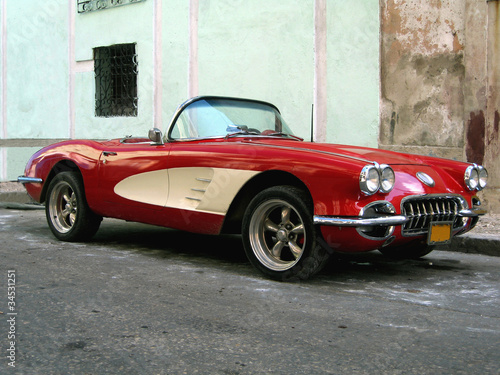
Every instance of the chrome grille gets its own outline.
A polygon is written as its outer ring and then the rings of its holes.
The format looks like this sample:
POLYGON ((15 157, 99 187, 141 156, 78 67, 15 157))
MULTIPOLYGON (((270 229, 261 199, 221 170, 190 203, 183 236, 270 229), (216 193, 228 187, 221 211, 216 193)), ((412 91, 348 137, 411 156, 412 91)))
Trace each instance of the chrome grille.
POLYGON ((459 197, 445 196, 425 196, 423 197, 415 197, 407 199, 402 202, 402 214, 409 218, 409 222, 405 223, 402 230, 403 235, 414 236, 428 233, 431 222, 453 222, 453 229, 459 229, 467 223, 464 219, 458 216, 459 211, 464 208, 462 201, 459 197))

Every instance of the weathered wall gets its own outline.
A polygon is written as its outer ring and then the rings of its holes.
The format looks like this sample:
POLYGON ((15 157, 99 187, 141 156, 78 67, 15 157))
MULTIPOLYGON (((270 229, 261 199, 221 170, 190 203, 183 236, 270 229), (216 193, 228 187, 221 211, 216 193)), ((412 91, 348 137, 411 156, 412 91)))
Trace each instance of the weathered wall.
POLYGON ((462 158, 464 143, 463 109, 464 104, 463 83, 465 75, 464 50, 465 38, 464 32, 465 28, 464 18, 465 10, 464 0, 429 0, 423 2, 419 0, 382 0, 381 6, 381 125, 379 142, 381 147, 411 152, 430 154, 459 159, 462 158))
POLYGON ((498 210, 500 206, 498 195, 499 180, 498 153, 498 124, 500 120, 497 110, 500 106, 497 81, 500 77, 498 62, 500 57, 499 46, 498 1, 474 0, 381 0, 381 122, 378 146, 388 149, 451 158, 485 165, 490 172, 490 186, 481 195, 494 210, 498 210))
POLYGON ((484 162, 487 167, 490 174, 490 186, 485 192, 485 196, 492 210, 496 212, 500 212, 500 128, 500 25, 500 1, 492 1, 488 3, 488 32, 487 57, 488 87, 486 116, 485 145, 484 162))
POLYGON ((487 53, 487 5, 485 1, 470 0, 466 1, 465 17, 465 40, 467 41, 464 51, 464 59, 466 68, 463 87, 464 95, 465 149, 464 158, 468 161, 480 164, 484 163, 485 144, 484 139, 486 125, 485 120, 487 104, 487 89, 488 85, 487 72, 487 63, 486 59, 487 53))

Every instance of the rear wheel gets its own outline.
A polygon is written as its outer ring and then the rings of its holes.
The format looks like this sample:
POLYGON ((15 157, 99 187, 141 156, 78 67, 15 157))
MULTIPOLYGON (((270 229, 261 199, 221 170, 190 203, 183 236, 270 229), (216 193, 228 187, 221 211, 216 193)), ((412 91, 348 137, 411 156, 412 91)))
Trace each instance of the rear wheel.
POLYGON ((319 271, 326 263, 329 257, 327 251, 320 246, 317 240, 317 231, 312 222, 312 203, 308 195, 300 189, 290 186, 279 186, 267 189, 258 194, 250 203, 245 213, 242 229, 244 249, 248 258, 253 265, 267 276, 277 280, 306 279, 319 271))
POLYGON ((76 172, 63 172, 56 175, 49 185, 47 194, 46 207, 46 215, 49 226, 52 232, 58 240, 69 241, 82 241, 89 240, 97 231, 103 218, 94 214, 88 206, 85 196, 83 182, 80 175, 76 172))

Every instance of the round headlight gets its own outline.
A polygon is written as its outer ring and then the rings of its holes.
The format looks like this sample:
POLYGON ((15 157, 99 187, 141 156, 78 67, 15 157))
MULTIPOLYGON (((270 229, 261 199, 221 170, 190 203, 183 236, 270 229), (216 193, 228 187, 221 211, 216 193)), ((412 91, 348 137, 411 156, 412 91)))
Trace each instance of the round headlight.
POLYGON ((378 169, 373 165, 367 165, 362 169, 359 180, 360 186, 361 191, 367 195, 371 195, 377 192, 380 187, 380 177, 378 169))
POLYGON ((474 166, 470 165, 466 170, 464 178, 466 186, 471 190, 475 190, 478 187, 479 183, 479 174, 478 169, 474 166))
POLYGON ((480 166, 478 167, 479 173, 479 189, 483 189, 486 187, 488 180, 488 173, 485 167, 480 166))
POLYGON ((390 166, 386 165, 381 165, 380 167, 381 171, 380 186, 380 190, 385 193, 387 193, 391 191, 394 187, 395 181, 395 174, 393 170, 390 166))

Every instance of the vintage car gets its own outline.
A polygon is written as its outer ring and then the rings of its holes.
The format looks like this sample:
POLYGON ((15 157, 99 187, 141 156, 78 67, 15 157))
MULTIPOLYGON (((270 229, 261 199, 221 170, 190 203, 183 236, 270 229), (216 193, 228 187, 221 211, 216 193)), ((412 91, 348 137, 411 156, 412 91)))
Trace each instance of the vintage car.
POLYGON ((424 156, 418 156, 362 147, 306 142, 293 134, 274 105, 261 101, 224 97, 204 96, 190 99, 178 107, 165 134, 156 128, 149 130, 149 138, 125 138, 100 142, 91 140, 69 140, 46 147, 33 155, 27 164, 24 176, 18 177, 35 201, 45 203, 48 224, 55 237, 64 241, 86 241, 96 233, 104 216, 205 234, 241 233, 245 252, 251 263, 267 276, 277 280, 305 279, 318 272, 333 252, 363 252, 377 250, 392 257, 415 258, 428 254, 433 247, 473 228, 484 211, 476 193, 486 186, 488 175, 485 168, 478 165, 424 156))

